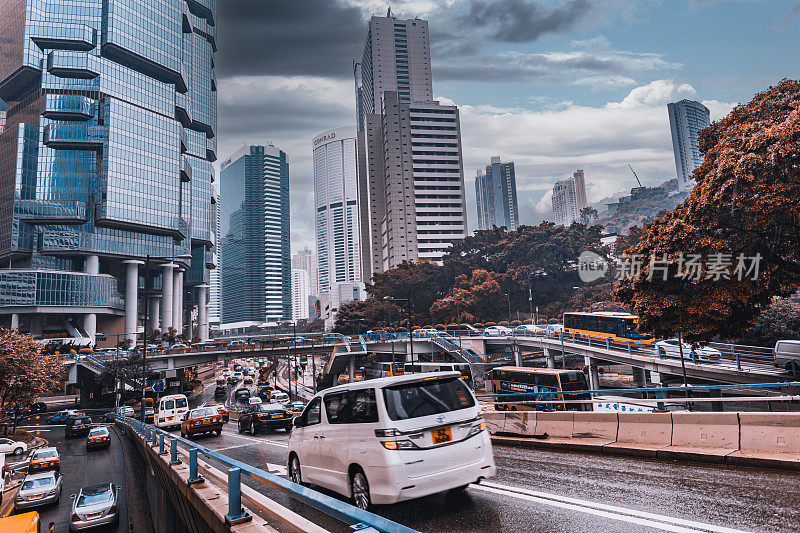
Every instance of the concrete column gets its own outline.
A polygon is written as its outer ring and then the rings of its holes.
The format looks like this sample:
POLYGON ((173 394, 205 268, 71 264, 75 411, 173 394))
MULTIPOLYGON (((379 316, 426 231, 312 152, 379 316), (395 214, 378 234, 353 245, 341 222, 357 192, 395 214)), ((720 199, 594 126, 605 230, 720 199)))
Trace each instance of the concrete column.
POLYGON ((161 327, 162 333, 166 333, 169 327, 173 327, 173 291, 174 287, 173 270, 176 265, 172 263, 162 265, 162 291, 161 314, 161 327))
POLYGON ((183 333, 183 269, 177 269, 173 277, 174 284, 173 295, 173 326, 176 330, 176 334, 179 335, 183 333))
POLYGON ((19 327, 19 321, 20 315, 17 313, 13 313, 11 317, 11 328, 12 330, 20 328, 19 327))
POLYGON ((646 379, 645 370, 641 368, 632 367, 634 382, 637 388, 646 388, 646 379))
POLYGON ((197 287, 198 295, 198 337, 201 342, 208 340, 209 334, 209 318, 208 295, 208 285, 200 285, 197 287))
POLYGON ((588 356, 584 356, 584 361, 589 370, 589 386, 591 390, 599 390, 599 374, 597 365, 596 361, 588 356))
MULTIPOLYGON (((97 315, 93 313, 84 315, 83 324, 83 328, 92 344, 94 344, 96 340, 97 320, 97 315)), ((84 272, 95 275, 99 273, 99 259, 97 255, 90 255, 85 258, 84 272)))
POLYGON ((355 355, 351 355, 349 359, 349 369, 348 367, 349 375, 349 382, 352 383, 355 381, 355 355))
POLYGON ((153 296, 150 300, 150 310, 149 308, 151 326, 150 326, 153 330, 160 329, 160 296, 153 296))
POLYGON ((512 347, 512 351, 515 363, 515 366, 519 366, 519 367, 523 366, 522 356, 522 352, 520 347, 518 345, 514 344, 512 347))
POLYGON ((136 341, 136 335, 138 324, 138 267, 144 262, 136 260, 123 261, 126 266, 127 264, 126 282, 125 311, 125 317, 124 322, 125 326, 124 333, 126 339, 130 339, 135 347, 136 341))
POLYGON ((547 368, 551 368, 552 369, 556 368, 555 355, 555 351, 550 349, 545 349, 547 368))

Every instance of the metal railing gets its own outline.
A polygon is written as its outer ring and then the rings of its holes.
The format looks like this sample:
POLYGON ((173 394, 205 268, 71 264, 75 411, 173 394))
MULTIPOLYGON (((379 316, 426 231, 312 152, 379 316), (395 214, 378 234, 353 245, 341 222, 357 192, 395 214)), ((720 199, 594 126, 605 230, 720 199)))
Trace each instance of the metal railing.
POLYGON ((236 524, 249 519, 249 515, 242 505, 242 495, 241 478, 242 474, 295 500, 349 526, 353 531, 372 531, 388 533, 415 533, 417 531, 324 494, 297 484, 272 473, 236 460, 180 437, 175 436, 150 424, 145 424, 138 420, 117 415, 117 421, 129 427, 139 435, 145 443, 157 447, 162 455, 169 453, 171 466, 181 464, 178 454, 179 444, 184 447, 189 457, 189 484, 202 481, 198 468, 198 456, 201 455, 227 466, 229 507, 225 517, 228 524, 236 524))

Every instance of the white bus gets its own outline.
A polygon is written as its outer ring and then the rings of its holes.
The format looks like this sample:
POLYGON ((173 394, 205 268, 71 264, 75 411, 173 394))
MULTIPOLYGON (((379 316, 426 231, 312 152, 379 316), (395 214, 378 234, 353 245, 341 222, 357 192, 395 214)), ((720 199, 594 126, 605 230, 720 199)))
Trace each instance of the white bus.
POLYGON ((188 401, 186 396, 182 394, 166 395, 160 399, 156 407, 154 418, 154 426, 161 428, 168 428, 180 426, 181 422, 188 411, 188 401))

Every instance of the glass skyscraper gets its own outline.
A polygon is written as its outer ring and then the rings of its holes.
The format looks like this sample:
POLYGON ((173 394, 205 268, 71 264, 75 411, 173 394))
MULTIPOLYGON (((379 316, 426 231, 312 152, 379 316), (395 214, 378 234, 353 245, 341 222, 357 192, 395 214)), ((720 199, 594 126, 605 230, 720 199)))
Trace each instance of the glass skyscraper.
POLYGON ((699 132, 710 125, 710 110, 699 102, 684 99, 678 102, 668 104, 668 109, 679 190, 686 190, 691 189, 690 180, 693 171, 702 164, 703 158, 699 149, 699 132))
POLYGON ((516 230, 519 225, 519 217, 515 176, 514 162, 501 163, 500 157, 492 157, 491 164, 486 166, 486 174, 478 173, 475 181, 477 213, 478 217, 478 230, 492 229, 494 227, 505 227, 510 231, 516 230))
POLYGON ((216 51, 216 0, 2 0, 0 9, 0 96, 8 110, 0 150, 0 324, 42 334, 94 340, 96 332, 135 339, 145 309, 150 308, 150 327, 183 331, 194 306, 198 306, 198 330, 184 333, 206 337, 208 328, 207 292, 212 256, 212 162, 216 160, 217 101, 213 59, 216 51), (139 301, 146 257, 150 256, 151 301, 139 301))
POLYGON ((220 182, 223 193, 221 198, 222 238, 220 245, 222 316, 222 324, 287 320, 292 317, 289 180, 289 167, 285 152, 271 145, 263 146, 244 146, 221 164, 220 182))

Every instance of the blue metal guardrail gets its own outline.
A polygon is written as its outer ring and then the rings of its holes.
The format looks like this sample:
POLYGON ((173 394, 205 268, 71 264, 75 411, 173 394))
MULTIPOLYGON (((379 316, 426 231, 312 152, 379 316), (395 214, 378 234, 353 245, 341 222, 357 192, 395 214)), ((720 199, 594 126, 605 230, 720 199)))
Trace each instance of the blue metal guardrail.
POLYGON ((167 438, 169 442, 170 465, 174 465, 182 463, 178 457, 178 443, 183 444, 188 449, 189 459, 189 484, 197 483, 203 480, 198 471, 197 459, 199 454, 228 466, 229 509, 226 515, 226 523, 235 525, 251 518, 241 506, 241 474, 245 475, 283 493, 296 500, 350 526, 352 530, 362 532, 373 531, 387 533, 418 533, 412 529, 329 496, 297 484, 269 472, 241 462, 150 425, 128 417, 117 416, 118 421, 130 427, 140 435, 144 441, 158 447, 161 455, 167 455, 167 438))

